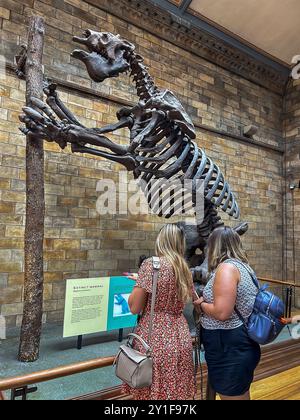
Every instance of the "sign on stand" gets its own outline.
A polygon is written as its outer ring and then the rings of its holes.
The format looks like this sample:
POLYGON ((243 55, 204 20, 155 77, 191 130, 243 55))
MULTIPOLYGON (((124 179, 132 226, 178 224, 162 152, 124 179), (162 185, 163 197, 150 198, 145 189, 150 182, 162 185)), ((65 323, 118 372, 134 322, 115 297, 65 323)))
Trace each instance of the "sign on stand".
POLYGON ((79 336, 80 338, 84 335, 133 327, 136 325, 137 317, 131 313, 128 303, 128 299, 133 289, 135 282, 123 276, 121 277, 112 277, 79 279, 73 279, 67 280, 66 291, 64 326, 63 338, 79 336))

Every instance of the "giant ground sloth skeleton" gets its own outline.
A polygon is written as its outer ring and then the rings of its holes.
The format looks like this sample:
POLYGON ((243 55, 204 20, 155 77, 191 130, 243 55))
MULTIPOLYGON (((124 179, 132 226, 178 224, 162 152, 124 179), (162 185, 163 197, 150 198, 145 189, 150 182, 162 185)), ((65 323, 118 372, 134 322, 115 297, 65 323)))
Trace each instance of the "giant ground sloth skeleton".
MULTIPOLYGON (((189 259, 194 257, 195 251, 199 248, 204 251, 208 237, 215 228, 224 225, 216 209, 220 208, 234 218, 239 219, 239 209, 236 199, 218 166, 207 156, 204 150, 198 147, 195 141, 196 137, 194 125, 181 104, 171 91, 158 89, 144 64, 142 57, 135 52, 135 46, 118 35, 87 30, 82 38, 74 37, 75 42, 85 45, 88 51, 76 50, 71 55, 84 63, 92 80, 99 83, 110 77, 116 77, 129 71, 135 83, 139 102, 132 108, 121 108, 117 114, 118 122, 99 129, 91 129, 84 127, 60 100, 56 91, 56 86, 50 83, 45 83, 45 91, 48 106, 32 97, 32 107, 25 107, 20 119, 27 127, 21 129, 24 133, 58 143, 62 149, 70 142, 73 152, 86 153, 102 157, 124 165, 140 183, 150 206, 158 216, 169 218, 176 213, 182 204, 175 189, 165 202, 163 198, 163 180, 175 181, 183 184, 187 179, 192 181, 189 203, 185 203, 184 212, 190 206, 196 211, 197 181, 202 181, 204 185, 204 216, 197 226, 184 225, 187 233, 189 259), (121 128, 128 128, 131 140, 126 147, 112 142, 103 134, 112 133, 121 128)), ((242 235, 247 229, 247 224, 241 224, 236 228, 242 235)), ((198 279, 205 277, 205 267, 198 269, 198 279)), ((197 265, 204 262, 203 256, 198 258, 197 265)))

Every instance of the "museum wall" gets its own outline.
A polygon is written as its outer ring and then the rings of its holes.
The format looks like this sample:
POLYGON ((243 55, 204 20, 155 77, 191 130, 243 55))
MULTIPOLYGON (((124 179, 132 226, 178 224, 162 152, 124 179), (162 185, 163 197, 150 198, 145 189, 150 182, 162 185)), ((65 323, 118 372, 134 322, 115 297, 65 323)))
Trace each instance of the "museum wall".
MULTIPOLYGON (((135 44, 145 60, 159 87, 171 89, 181 99, 197 127, 197 142, 221 167, 237 196, 241 209, 241 220, 249 222, 249 231, 243 239, 251 261, 259 275, 277 279, 282 279, 283 226, 282 222, 283 170, 282 95, 229 71, 140 28, 91 5, 87 2, 78 0, 59 1, 55 0, 33 1, 1 0, 0 15, 1 54, 7 59, 8 68, 19 45, 26 41, 28 17, 35 14, 44 16, 47 24, 44 62, 46 74, 58 81, 62 99, 87 127, 99 127, 116 120, 115 113, 124 104, 137 103, 134 87, 127 76, 107 81, 100 85, 91 82, 83 66, 69 56, 74 47, 72 35, 79 35, 85 28, 119 33, 135 44), (256 142, 238 141, 236 137, 241 135, 243 127, 253 123, 259 127, 256 142), (227 132, 226 136, 209 131, 209 127, 227 132)), ((46 224, 45 229, 45 288, 44 321, 51 322, 61 321, 63 316, 65 279, 74 278, 114 275, 136 268, 138 258, 141 254, 152 255, 156 233, 164 221, 154 216, 99 215, 96 210, 97 194, 96 183, 105 177, 117 181, 122 167, 99 158, 72 154, 69 147, 62 152, 56 144, 45 143, 46 224)), ((19 325, 21 320, 23 284, 23 241, 25 217, 25 137, 20 134, 18 116, 23 105, 25 85, 8 69, 0 78, 0 233, 0 314, 5 316, 9 326, 19 325)), ((113 139, 125 144, 128 140, 126 130, 121 130, 113 139)), ((222 213, 222 217, 232 225, 237 224, 222 213)))
MULTIPOLYGON (((299 280, 296 275, 299 271, 300 251, 300 230, 299 226, 300 210, 300 80, 294 80, 289 83, 284 103, 284 131, 286 154, 286 216, 287 236, 286 243, 285 264, 287 268, 287 273, 286 278, 299 284, 299 280)), ((298 291, 297 300, 297 306, 300 307, 300 295, 298 291)))

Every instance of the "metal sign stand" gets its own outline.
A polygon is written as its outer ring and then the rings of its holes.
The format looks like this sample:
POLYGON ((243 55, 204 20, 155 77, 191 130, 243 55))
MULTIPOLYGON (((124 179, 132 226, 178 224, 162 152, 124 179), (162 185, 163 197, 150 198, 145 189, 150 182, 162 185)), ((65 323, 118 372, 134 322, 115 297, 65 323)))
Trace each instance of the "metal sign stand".
MULTIPOLYGON (((78 337, 77 335, 77 347, 76 345, 77 350, 81 350, 83 346, 83 335, 79 335, 78 337)), ((124 329, 122 328, 118 330, 118 342, 122 342, 124 338, 124 329)))

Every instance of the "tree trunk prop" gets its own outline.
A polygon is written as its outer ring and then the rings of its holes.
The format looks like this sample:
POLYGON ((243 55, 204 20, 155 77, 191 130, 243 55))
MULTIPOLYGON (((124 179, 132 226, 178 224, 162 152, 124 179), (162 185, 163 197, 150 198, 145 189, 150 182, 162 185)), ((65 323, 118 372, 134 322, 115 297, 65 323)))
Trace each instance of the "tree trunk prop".
MULTIPOLYGON (((43 299, 43 250, 44 228, 45 201, 44 196, 44 158, 43 141, 28 134, 26 140, 26 210, 25 245, 24 243, 25 256, 24 309, 20 340, 19 355, 20 362, 34 362, 39 358, 39 354, 42 325, 43 299)), ((27 53, 27 58, 25 67, 26 83, 26 106, 32 106, 31 98, 43 99, 43 71, 42 62, 45 32, 43 19, 39 17, 33 17, 30 22, 27 53)))

